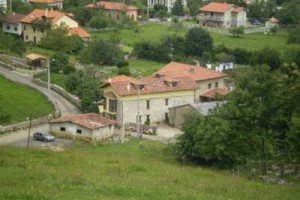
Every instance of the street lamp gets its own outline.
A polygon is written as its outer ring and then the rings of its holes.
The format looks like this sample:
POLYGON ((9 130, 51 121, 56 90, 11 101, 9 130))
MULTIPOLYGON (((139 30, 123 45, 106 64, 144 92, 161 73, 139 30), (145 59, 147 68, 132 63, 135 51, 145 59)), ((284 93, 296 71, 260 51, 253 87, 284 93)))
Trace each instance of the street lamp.
POLYGON ((137 139, 141 139, 142 138, 142 134, 140 132, 140 84, 138 84, 138 93, 137 108, 137 139))
POLYGON ((48 100, 51 101, 50 86, 50 72, 51 74, 50 67, 50 58, 47 58, 46 60, 47 66, 48 70, 47 68, 48 72, 47 70, 48 76, 48 82, 47 80, 48 85, 47 83, 48 89, 48 100))
POLYGON ((29 148, 30 138, 31 127, 32 119, 32 114, 29 116, 31 117, 26 119, 31 121, 29 123, 29 128, 27 142, 27 148, 29 148))

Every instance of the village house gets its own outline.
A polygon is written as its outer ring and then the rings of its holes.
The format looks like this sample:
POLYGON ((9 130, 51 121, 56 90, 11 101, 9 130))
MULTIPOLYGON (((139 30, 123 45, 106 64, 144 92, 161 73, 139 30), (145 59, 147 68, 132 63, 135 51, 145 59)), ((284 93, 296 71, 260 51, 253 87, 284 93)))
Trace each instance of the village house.
POLYGON ((0 0, 0 6, 5 7, 3 8, 7 9, 7 0, 0 0))
POLYGON ((200 25, 205 26, 220 28, 233 28, 242 26, 246 26, 247 20, 247 15, 246 11, 244 7, 239 7, 233 4, 225 3, 209 3, 209 4, 202 7, 200 9, 199 21, 200 25))
POLYGON ((116 122, 112 120, 106 118, 100 115, 92 113, 86 114, 78 114, 65 116, 59 117, 61 118, 54 119, 49 122, 50 132, 61 134, 64 134, 68 136, 76 138, 77 137, 89 138, 95 140, 101 140, 113 136, 114 132, 114 126, 116 122))
POLYGON ((22 33, 22 29, 21 22, 20 24, 21 19, 25 17, 25 15, 17 14, 14 13, 14 14, 6 16, 6 17, 1 20, 2 24, 2 27, 3 33, 7 33, 14 34, 20 36, 22 33))
POLYGON ((90 36, 86 31, 79 26, 77 22, 73 19, 71 14, 57 11, 49 10, 36 9, 24 17, 21 21, 23 32, 23 41, 28 42, 41 43, 41 38, 45 36, 50 29, 54 29, 60 27, 65 27, 69 31, 68 35, 77 35, 84 40, 89 40, 90 36))
POLYGON ((50 7, 56 7, 60 9, 64 8, 63 7, 63 0, 27 0, 28 3, 33 4, 37 4, 37 5, 39 4, 44 5, 50 7))
POLYGON ((169 122, 169 108, 177 106, 199 102, 202 94, 205 94, 210 91, 211 98, 218 93, 218 88, 223 89, 225 86, 224 80, 226 76, 225 74, 211 70, 198 66, 189 65, 181 63, 171 62, 160 70, 152 75, 138 79, 133 78, 123 75, 112 78, 105 81, 103 87, 104 104, 103 107, 104 115, 109 118, 114 119, 120 124, 129 122, 136 123, 138 118, 140 123, 169 122), (138 117, 138 110, 139 112, 139 120, 138 117))
MULTIPOLYGON (((171 13, 171 11, 176 1, 177 0, 147 0, 147 5, 152 7, 153 6, 158 4, 159 5, 163 5, 167 7, 168 11, 168 13, 171 13)), ((185 8, 187 5, 187 0, 182 0, 182 3, 185 8)))
POLYGON ((115 19, 119 20, 125 15, 129 17, 134 21, 137 21, 137 10, 139 9, 133 6, 130 6, 123 3, 111 2, 104 1, 100 1, 94 4, 89 4, 85 6, 86 8, 99 9, 103 9, 106 13, 106 15, 115 19))

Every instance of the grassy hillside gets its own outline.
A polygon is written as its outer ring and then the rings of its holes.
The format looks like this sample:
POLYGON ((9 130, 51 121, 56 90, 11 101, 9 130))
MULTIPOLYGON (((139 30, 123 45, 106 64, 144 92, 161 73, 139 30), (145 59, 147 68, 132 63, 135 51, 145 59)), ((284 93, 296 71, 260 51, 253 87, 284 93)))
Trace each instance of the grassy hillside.
MULTIPOLYGON (((229 48, 236 48, 238 47, 250 50, 257 50, 261 49, 266 46, 269 46, 280 51, 283 51, 287 48, 295 45, 291 45, 286 44, 286 39, 289 33, 282 31, 277 31, 279 32, 272 36, 261 33, 244 34, 240 38, 236 38, 217 33, 210 33, 214 41, 214 45, 218 45, 223 44, 229 48)), ((149 25, 139 26, 138 31, 124 29, 117 32, 112 31, 92 33, 93 38, 107 38, 114 34, 121 39, 121 42, 132 47, 136 42, 144 40, 148 41, 159 42, 162 37, 166 35, 170 35, 175 34, 175 31, 170 29, 168 25, 154 24, 147 24, 149 25)), ((187 29, 183 29, 177 34, 184 35, 187 31, 187 29)))
POLYGON ((8 80, 1 76, 0 77, 0 105, 4 111, 10 115, 10 119, 8 123, 2 124, 1 125, 11 124, 27 120, 25 119, 31 115, 35 118, 44 116, 52 112, 53 109, 51 104, 48 101, 46 97, 35 90, 21 84, 16 83, 8 80))
POLYGON ((77 142, 73 148, 63 152, 55 152, 33 149, 27 150, 11 147, 0 147, 0 199, 62 199, 66 200, 87 199, 114 199, 118 200, 127 199, 136 200, 145 199, 187 199, 191 200, 206 199, 236 199, 249 200, 258 199, 269 200, 300 199, 299 185, 288 185, 284 186, 272 185, 257 181, 253 181, 221 172, 207 169, 179 164, 164 150, 165 145, 156 142, 144 141, 140 142, 132 141, 121 145, 115 144, 100 145, 96 148, 92 145, 77 142))

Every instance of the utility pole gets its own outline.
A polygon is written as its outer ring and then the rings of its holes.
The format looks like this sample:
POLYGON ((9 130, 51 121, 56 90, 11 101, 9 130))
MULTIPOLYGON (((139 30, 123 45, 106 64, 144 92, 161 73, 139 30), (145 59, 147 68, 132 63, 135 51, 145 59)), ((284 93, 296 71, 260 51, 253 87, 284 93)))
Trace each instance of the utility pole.
POLYGON ((48 90, 48 100, 51 101, 50 86, 50 72, 51 74, 50 67, 50 58, 47 58, 46 60, 47 66, 48 70, 47 68, 48 72, 48 78, 47 85, 48 87, 47 86, 48 90))
POLYGON ((30 117, 29 121, 30 120, 29 124, 29 128, 27 142, 27 150, 29 148, 30 138, 31 127, 32 119, 32 115, 31 113, 30 117))
POLYGON ((149 21, 149 0, 147 0, 147 21, 149 21))
POLYGON ((137 139, 142 139, 142 134, 140 132, 140 84, 138 84, 138 93, 137 108, 137 139))

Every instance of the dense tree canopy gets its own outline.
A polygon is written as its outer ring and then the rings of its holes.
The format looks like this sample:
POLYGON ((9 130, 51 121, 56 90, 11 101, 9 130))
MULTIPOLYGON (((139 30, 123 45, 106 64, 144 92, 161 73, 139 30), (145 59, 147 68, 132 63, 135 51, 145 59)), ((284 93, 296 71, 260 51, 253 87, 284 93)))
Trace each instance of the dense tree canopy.
POLYGON ((176 0, 171 11, 172 15, 179 16, 184 16, 185 12, 184 14, 184 9, 183 5, 182 0, 176 0))

